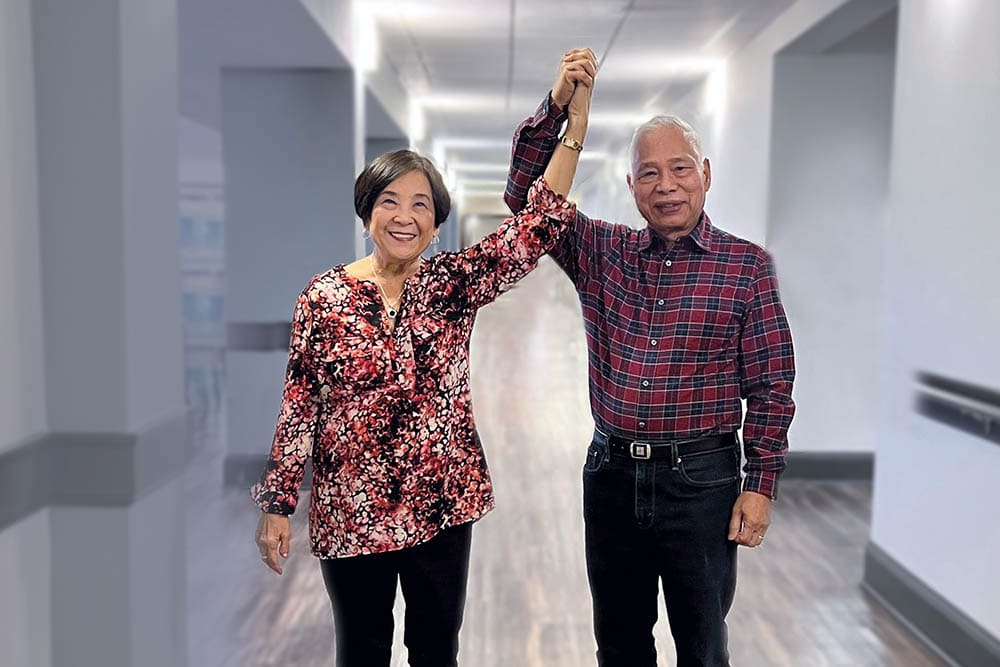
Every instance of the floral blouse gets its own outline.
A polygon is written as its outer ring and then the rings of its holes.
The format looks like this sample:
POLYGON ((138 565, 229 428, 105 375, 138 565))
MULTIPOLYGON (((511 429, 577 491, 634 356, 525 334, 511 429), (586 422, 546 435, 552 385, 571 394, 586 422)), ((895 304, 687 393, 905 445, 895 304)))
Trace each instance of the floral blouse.
POLYGON ((291 515, 295 508, 307 458, 313 456, 313 479, 309 517, 312 553, 324 559, 398 550, 425 542, 445 528, 478 519, 494 507, 494 498, 484 453, 473 421, 469 374, 469 343, 477 309, 493 301, 511 284, 532 271, 541 255, 551 250, 576 215, 576 206, 550 190, 541 177, 531 189, 527 207, 477 244, 458 253, 438 253, 406 281, 395 327, 386 315, 376 283, 351 276, 342 264, 314 277, 301 293, 295 306, 283 398, 266 472, 250 493, 263 512, 291 515))

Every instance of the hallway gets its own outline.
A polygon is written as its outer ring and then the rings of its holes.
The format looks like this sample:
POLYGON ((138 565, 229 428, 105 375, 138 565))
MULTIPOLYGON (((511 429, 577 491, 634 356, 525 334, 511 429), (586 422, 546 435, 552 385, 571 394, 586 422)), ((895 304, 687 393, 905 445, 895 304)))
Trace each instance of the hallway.
MULTIPOLYGON (((473 340, 473 396, 477 420, 495 481, 498 508, 476 527, 461 657, 464 667, 580 667, 594 664, 580 505, 581 467, 592 424, 587 399, 585 343, 575 291, 552 261, 545 257, 537 271, 480 314, 473 340)), ((742 551, 737 602, 729 617, 733 663, 742 667, 936 667, 945 665, 859 589, 871 507, 871 484, 785 481, 766 548, 742 551)), ((189 469, 188 630, 191 666, 250 667, 330 665, 333 645, 331 613, 315 559, 308 552, 304 511, 293 516, 293 552, 283 577, 274 576, 260 564, 252 539, 258 513, 245 491, 219 490, 220 456, 207 452, 189 469)), ((661 665, 673 664, 672 648, 661 604, 661 621, 655 629, 661 665)), ((405 665, 398 621, 394 667, 405 665)), ((213 443, 204 452, 218 451, 213 443)))

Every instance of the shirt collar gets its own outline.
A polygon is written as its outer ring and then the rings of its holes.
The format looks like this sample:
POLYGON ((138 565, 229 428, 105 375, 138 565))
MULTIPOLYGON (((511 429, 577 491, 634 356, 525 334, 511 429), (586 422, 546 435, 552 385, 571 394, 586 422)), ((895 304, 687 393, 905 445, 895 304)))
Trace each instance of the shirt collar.
MULTIPOLYGON (((688 236, 681 238, 681 242, 686 241, 694 247, 706 253, 711 253, 715 232, 714 228, 707 213, 703 212, 698 224, 688 236)), ((639 231, 637 249, 642 252, 661 245, 663 240, 651 231, 648 224, 639 231)))

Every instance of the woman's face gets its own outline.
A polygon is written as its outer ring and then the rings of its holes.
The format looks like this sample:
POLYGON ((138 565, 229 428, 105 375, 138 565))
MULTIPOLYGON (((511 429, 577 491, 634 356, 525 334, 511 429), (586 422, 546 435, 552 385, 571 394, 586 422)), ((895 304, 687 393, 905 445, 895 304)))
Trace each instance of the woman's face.
POLYGON ((405 173, 391 182, 376 198, 367 228, 383 262, 405 262, 414 260, 419 257, 437 235, 438 231, 435 225, 435 213, 431 187, 428 178, 420 171, 415 170, 405 173))

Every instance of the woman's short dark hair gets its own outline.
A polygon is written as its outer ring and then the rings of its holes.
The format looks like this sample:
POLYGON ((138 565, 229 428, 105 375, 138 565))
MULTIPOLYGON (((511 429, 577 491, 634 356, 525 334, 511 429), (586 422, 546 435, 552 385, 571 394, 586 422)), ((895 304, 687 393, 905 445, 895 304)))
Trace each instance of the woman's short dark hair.
POLYGON ((354 200, 356 213, 366 225, 370 220, 375 201, 391 182, 403 175, 412 171, 420 171, 426 176, 430 184, 435 216, 435 226, 439 227, 449 216, 451 205, 450 196, 439 172, 430 160, 410 150, 400 150, 384 154, 374 159, 361 173, 355 181, 354 200))

